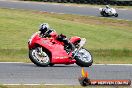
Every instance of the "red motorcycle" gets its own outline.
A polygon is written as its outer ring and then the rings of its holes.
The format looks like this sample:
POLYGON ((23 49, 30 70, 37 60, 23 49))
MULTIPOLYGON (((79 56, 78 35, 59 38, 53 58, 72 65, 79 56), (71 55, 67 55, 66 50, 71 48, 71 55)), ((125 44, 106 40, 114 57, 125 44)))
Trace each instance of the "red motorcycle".
POLYGON ((93 61, 92 57, 89 51, 84 48, 83 47, 84 43, 85 45, 86 40, 85 38, 81 38, 76 36, 70 38, 69 40, 74 46, 75 47, 74 50, 70 48, 68 48, 68 46, 64 43, 60 41, 57 40, 57 36, 58 36, 56 32, 51 33, 50 37, 41 37, 39 33, 38 32, 34 34, 33 34, 31 38, 30 38, 28 42, 29 52, 29 57, 32 62, 38 66, 53 66, 55 64, 64 64, 69 65, 67 64, 72 64, 76 63, 78 65, 82 67, 88 67, 92 65, 93 61))

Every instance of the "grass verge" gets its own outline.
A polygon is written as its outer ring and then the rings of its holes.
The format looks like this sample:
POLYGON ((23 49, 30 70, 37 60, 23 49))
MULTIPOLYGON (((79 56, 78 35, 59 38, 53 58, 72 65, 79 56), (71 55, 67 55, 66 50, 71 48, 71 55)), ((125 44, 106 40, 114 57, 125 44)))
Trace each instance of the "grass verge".
POLYGON ((131 64, 132 62, 132 58, 131 60, 132 54, 132 21, 128 21, 111 19, 94 17, 84 16, 75 15, 63 14, 48 13, 44 12, 34 11, 19 10, 15 9, 8 9, 2 8, 4 9, 0 9, 0 61, 13 61, 30 62, 28 58, 28 53, 27 42, 30 37, 34 32, 38 31, 38 27, 41 23, 45 22, 50 24, 51 27, 55 29, 58 33, 62 33, 68 36, 68 37, 75 36, 85 37, 86 38, 88 42, 85 46, 85 48, 89 49, 91 52, 94 58, 94 63, 123 63, 127 64, 127 63, 131 64))

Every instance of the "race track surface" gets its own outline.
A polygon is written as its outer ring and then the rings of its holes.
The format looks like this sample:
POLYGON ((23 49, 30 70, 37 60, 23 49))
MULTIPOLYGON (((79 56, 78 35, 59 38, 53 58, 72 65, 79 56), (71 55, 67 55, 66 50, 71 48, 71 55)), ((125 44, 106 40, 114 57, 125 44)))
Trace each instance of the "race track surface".
MULTIPOLYGON (((58 84, 75 85, 79 85, 78 78, 80 75, 81 77, 81 67, 80 67, 76 65, 56 65, 53 67, 37 67, 36 65, 29 63, 0 63, 0 84, 58 84)), ((92 79, 131 79, 132 81, 132 65, 92 65, 94 66, 83 68, 86 69, 84 70, 89 72, 89 78, 92 79)))
MULTIPOLYGON (((20 1, 4 0, 0 0, 0 8, 11 8, 24 9, 28 9, 41 11, 52 12, 58 13, 73 14, 86 15, 90 16, 94 16, 101 17, 100 14, 99 10, 98 9, 100 8, 86 7, 71 6, 67 6, 63 4, 54 4, 42 3, 38 2, 40 3, 34 2, 26 2, 20 1)), ((118 18, 112 17, 109 18, 119 19, 132 20, 132 10, 122 10, 116 9, 119 15, 119 17, 118 18)))

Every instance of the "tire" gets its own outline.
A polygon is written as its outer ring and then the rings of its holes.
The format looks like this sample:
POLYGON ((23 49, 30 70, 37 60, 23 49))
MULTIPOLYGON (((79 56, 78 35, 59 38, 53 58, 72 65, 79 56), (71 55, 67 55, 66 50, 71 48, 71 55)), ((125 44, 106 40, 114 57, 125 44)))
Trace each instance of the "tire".
POLYGON ((92 55, 91 55, 89 51, 83 48, 81 49, 80 49, 78 53, 75 57, 76 63, 78 66, 84 67, 88 67, 92 65, 93 61, 92 55))
POLYGON ((109 17, 108 13, 104 12, 103 15, 105 17, 109 17))
POLYGON ((104 16, 103 13, 103 11, 102 11, 99 13, 103 16, 104 16))
POLYGON ((41 55, 38 49, 40 47, 36 47, 36 48, 29 50, 29 57, 32 62, 38 66, 45 67, 49 65, 50 63, 50 58, 48 52, 47 52, 43 50, 42 51, 41 55))
POLYGON ((116 12, 115 17, 118 17, 118 14, 116 12))
POLYGON ((108 17, 108 15, 105 11, 101 11, 100 14, 104 17, 108 17))
POLYGON ((55 65, 53 63, 49 63, 49 67, 50 65, 51 67, 55 65))

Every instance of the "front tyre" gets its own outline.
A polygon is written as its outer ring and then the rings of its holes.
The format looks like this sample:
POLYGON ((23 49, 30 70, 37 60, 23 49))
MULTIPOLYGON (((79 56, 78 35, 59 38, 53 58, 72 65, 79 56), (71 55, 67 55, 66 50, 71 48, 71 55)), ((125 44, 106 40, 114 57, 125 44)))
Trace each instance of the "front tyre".
POLYGON ((39 48, 41 47, 36 47, 36 48, 29 50, 29 57, 32 62, 38 66, 44 67, 49 65, 50 63, 50 58, 48 54, 49 53, 43 50, 41 52, 39 48))
POLYGON ((93 61, 92 55, 91 55, 89 51, 83 48, 81 49, 80 49, 78 53, 75 57, 76 63, 78 66, 84 67, 88 67, 92 65, 93 61))
POLYGON ((116 12, 115 17, 118 17, 118 14, 116 12))

